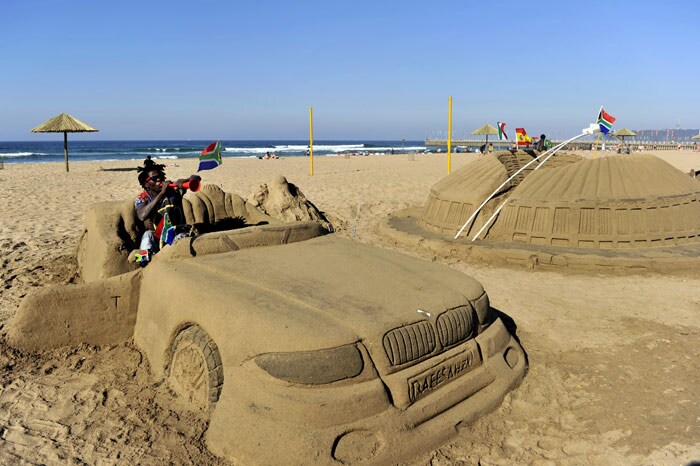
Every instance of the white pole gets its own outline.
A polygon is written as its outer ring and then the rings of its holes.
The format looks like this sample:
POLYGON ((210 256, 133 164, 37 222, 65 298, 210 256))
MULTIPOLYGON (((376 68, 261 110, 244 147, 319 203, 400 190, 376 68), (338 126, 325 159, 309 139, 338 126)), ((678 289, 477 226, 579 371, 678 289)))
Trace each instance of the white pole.
MULTIPOLYGON (((601 134, 599 130, 595 143, 593 156, 595 159, 597 152, 601 134)), ((602 104, 599 110, 599 113, 597 117, 596 118, 596 124, 598 124, 598 117, 601 113, 603 109, 603 108, 602 104)))
MULTIPOLYGON (((473 236, 471 240, 472 242, 479 237, 479 236, 487 227, 497 215, 498 215, 509 199, 506 199, 498 208, 477 233, 473 236)), ((544 160, 533 169, 534 172, 543 165, 550 158, 555 155, 557 151, 563 147, 567 143, 562 143, 551 149, 552 153, 547 156, 544 160)), ((541 155, 544 155, 548 152, 546 152, 541 155)))
POLYGON ((505 200, 493 214, 482 227, 474 236, 471 240, 472 242, 476 239, 498 214, 508 201, 508 199, 505 200))
MULTIPOLYGON (((455 236, 454 239, 457 239, 462 233, 469 223, 477 216, 480 211, 500 190, 502 188, 520 173, 540 158, 550 153, 555 148, 553 148, 536 157, 518 170, 504 182, 475 210, 455 236)), ((583 132, 555 147, 559 148, 575 140, 588 134, 589 133, 583 132)))

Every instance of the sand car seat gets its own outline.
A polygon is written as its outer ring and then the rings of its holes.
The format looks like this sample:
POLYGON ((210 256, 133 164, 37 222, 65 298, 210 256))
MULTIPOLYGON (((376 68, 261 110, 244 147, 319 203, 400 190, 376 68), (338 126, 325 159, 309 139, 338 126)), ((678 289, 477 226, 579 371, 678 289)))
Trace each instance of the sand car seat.
MULTIPOLYGON (((177 257, 196 253, 203 254, 220 253, 247 247, 263 246, 298 241, 321 235, 327 232, 316 222, 284 222, 266 214, 236 194, 224 192, 219 186, 205 185, 197 192, 188 192, 183 199, 183 211, 187 224, 193 225, 197 236, 188 247, 177 253, 177 257), (221 232, 237 230, 237 235, 226 235, 221 232), (243 232, 239 230, 255 226, 243 232), (197 241, 197 247, 192 246, 197 241)), ((93 282, 125 273, 137 269, 139 264, 129 261, 129 254, 138 248, 144 227, 137 217, 132 200, 97 203, 89 207, 86 217, 86 225, 78 245, 77 258, 81 280, 85 282, 93 282)))

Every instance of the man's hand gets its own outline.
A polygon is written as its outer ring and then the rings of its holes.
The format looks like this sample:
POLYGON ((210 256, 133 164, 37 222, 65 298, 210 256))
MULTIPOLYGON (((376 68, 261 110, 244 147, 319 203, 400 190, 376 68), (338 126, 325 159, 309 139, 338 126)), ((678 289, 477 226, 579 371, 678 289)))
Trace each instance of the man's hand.
POLYGON ((165 193, 167 190, 169 186, 170 182, 169 180, 164 180, 161 185, 161 189, 160 191, 161 193, 165 193))

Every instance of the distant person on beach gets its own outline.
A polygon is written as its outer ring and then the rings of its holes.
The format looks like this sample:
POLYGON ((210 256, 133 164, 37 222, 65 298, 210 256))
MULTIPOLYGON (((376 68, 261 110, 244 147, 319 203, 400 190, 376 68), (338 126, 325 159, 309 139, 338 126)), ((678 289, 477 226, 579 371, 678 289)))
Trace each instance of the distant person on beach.
POLYGON ((544 151, 546 146, 546 136, 545 134, 541 134, 536 146, 536 150, 542 152, 540 151, 544 151))
POLYGON ((482 155, 486 153, 486 144, 482 144, 479 149, 479 153, 482 155))
POLYGON ((155 170, 164 173, 165 167, 167 167, 163 164, 159 164, 154 161, 151 157, 152 156, 148 156, 144 159, 142 167, 137 167, 137 170, 140 174, 151 170, 155 170))
POLYGON ((146 170, 154 167, 162 169, 164 169, 165 165, 158 164, 152 159, 150 155, 149 155, 144 159, 143 163, 143 167, 137 167, 137 170, 146 170))
MULTIPOLYGON (((167 180, 163 166, 152 162, 144 163, 144 167, 139 167, 138 181, 144 190, 135 199, 134 206, 137 217, 143 223, 145 231, 142 236, 137 261, 144 266, 150 261, 150 256, 159 251, 159 244, 156 240, 162 237, 166 214, 171 225, 176 227, 176 239, 187 235, 184 214, 182 208, 182 198, 187 189, 183 187, 183 183, 193 178, 179 179, 174 182, 175 187, 170 187, 171 181, 167 180)), ((202 179, 196 175, 196 179, 202 179)))
MULTIPOLYGON (((150 155, 149 154, 143 162, 143 167, 137 167, 137 170, 148 169, 154 167, 162 169, 163 169, 168 166, 164 164, 158 164, 152 159, 150 155)), ((173 164, 173 166, 177 167, 178 165, 177 164, 173 164)))

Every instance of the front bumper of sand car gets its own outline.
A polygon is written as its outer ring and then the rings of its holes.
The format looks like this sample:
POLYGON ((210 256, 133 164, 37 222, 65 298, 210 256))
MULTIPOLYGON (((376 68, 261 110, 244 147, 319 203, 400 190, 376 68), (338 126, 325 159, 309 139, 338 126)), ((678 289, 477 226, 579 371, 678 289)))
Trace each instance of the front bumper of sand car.
POLYGON ((217 407, 213 413, 207 438, 209 446, 215 453, 251 464, 278 464, 283 459, 286 464, 356 464, 361 465, 388 464, 439 445, 447 437, 500 404, 504 395, 519 383, 527 368, 526 357, 521 347, 499 318, 478 325, 478 334, 454 345, 438 354, 413 364, 400 361, 395 372, 378 371, 369 351, 363 342, 319 352, 290 353, 259 356, 241 366, 239 374, 226 374, 226 383, 217 407), (231 430, 228 413, 236 413, 236 423, 254 429, 254 436, 231 430), (314 359, 318 371, 311 370, 300 376, 300 367, 314 359), (285 445, 283 458, 273 445, 285 445), (332 374, 325 373, 330 366, 336 366, 332 374))

